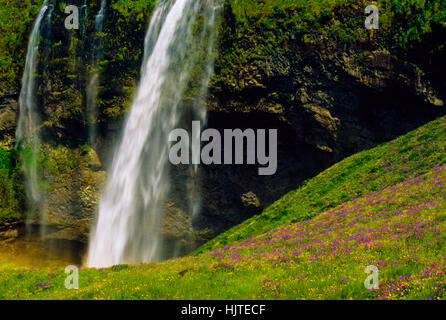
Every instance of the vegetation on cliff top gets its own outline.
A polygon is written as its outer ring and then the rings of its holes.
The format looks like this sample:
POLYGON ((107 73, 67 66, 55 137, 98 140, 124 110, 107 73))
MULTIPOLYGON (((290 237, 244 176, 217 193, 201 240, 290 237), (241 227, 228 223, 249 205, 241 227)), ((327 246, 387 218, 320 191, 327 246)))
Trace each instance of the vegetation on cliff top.
MULTIPOLYGON (((326 200, 328 181, 338 180, 336 184, 341 199, 344 193, 354 192, 355 199, 337 204, 333 202, 319 214, 311 219, 283 225, 266 233, 235 242, 224 247, 203 254, 156 263, 117 266, 104 269, 80 268, 80 289, 68 291, 64 286, 66 274, 59 268, 35 270, 9 266, 0 268, 0 298, 9 299, 387 299, 444 299, 446 295, 445 273, 446 269, 446 237, 446 165, 445 160, 446 116, 392 142, 349 158, 308 182, 306 186, 326 200), (367 275, 363 272, 367 265, 376 265, 379 269, 379 289, 370 291, 363 287, 367 275), (361 182, 368 183, 369 187, 361 187, 361 182), (354 176, 359 182, 347 180, 354 176)), ((278 203, 300 205, 303 187, 278 203)))
POLYGON ((235 100, 240 100, 231 107, 244 108, 250 103, 245 91, 244 99, 238 95, 244 90, 260 92, 267 91, 265 98, 285 106, 292 106, 298 98, 296 87, 288 89, 283 80, 295 69, 303 68, 302 57, 314 51, 322 51, 335 48, 339 51, 347 53, 351 49, 362 55, 375 50, 386 50, 394 57, 422 67, 434 82, 441 80, 442 74, 438 69, 446 50, 446 3, 442 1, 383 0, 378 3, 380 11, 380 29, 371 31, 364 28, 365 6, 374 2, 351 0, 330 0, 318 1, 296 0, 291 1, 281 0, 264 1, 260 0, 227 0, 224 23, 221 29, 220 54, 216 64, 216 75, 213 80, 212 91, 217 95, 229 95, 235 100))
MULTIPOLYGON (((299 61, 301 53, 321 45, 331 43, 341 46, 345 44, 360 46, 362 50, 386 48, 393 54, 417 64, 429 64, 425 67, 435 73, 435 67, 445 52, 446 5, 444 1, 383 0, 378 3, 380 10, 380 28, 370 42, 371 33, 364 28, 364 9, 368 2, 352 0, 325 0, 321 1, 295 0, 225 0, 226 10, 221 30, 220 53, 216 67, 217 74, 212 85, 216 91, 239 91, 241 83, 255 87, 259 84, 258 78, 275 72, 278 77, 289 64, 293 65, 299 61)), ((104 116, 115 117, 125 111, 129 100, 138 74, 142 51, 142 43, 147 23, 156 0, 147 1, 111 0, 105 38, 105 61, 100 65, 104 73, 99 103, 104 110, 104 116)), ((18 94, 26 52, 27 38, 42 1, 0 0, 0 32, 6 36, 0 39, 0 92, 12 91, 18 94)), ((91 34, 93 20, 98 4, 93 2, 89 17, 88 27, 91 34)), ((65 17, 62 10, 56 10, 55 14, 65 17)), ((60 27, 58 33, 71 33, 60 27)), ((80 42, 91 42, 91 35, 80 42)), ((73 0, 73 4, 81 5, 83 1, 73 0)), ((58 19, 57 24, 63 26, 63 20, 58 19)), ((70 32, 79 38, 79 32, 70 32)), ((54 45, 61 43, 57 40, 54 45)))

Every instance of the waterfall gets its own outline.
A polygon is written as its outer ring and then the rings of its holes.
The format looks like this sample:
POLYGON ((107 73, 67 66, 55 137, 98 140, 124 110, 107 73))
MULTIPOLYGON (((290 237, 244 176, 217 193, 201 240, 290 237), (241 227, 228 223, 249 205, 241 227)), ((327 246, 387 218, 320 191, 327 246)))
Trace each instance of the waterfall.
POLYGON ((99 64, 103 57, 103 48, 102 39, 103 35, 106 6, 106 0, 102 0, 100 9, 95 18, 95 37, 92 48, 93 51, 91 64, 92 72, 89 79, 86 92, 87 94, 86 102, 87 106, 88 121, 89 139, 90 146, 95 146, 95 144, 97 133, 97 127, 96 123, 97 117, 97 112, 96 101, 98 93, 99 71, 98 72, 99 64))
POLYGON ((54 11, 54 4, 50 3, 46 6, 48 6, 46 19, 45 20, 45 26, 44 24, 45 33, 44 38, 45 36, 45 46, 46 48, 50 48, 51 44, 52 34, 52 30, 51 25, 52 15, 54 11))
MULTIPOLYGON (((39 42, 41 35, 41 24, 49 7, 48 0, 46 0, 42 6, 36 20, 31 33, 28 44, 25 66, 22 81, 22 85, 19 100, 20 110, 16 135, 16 147, 23 148, 22 153, 22 167, 24 172, 26 193, 32 209, 37 209, 42 198, 42 192, 39 186, 40 182, 37 165, 37 160, 40 143, 40 137, 39 133, 40 119, 36 99, 36 83, 35 74, 37 70, 37 60, 38 56, 39 42)), ((50 24, 52 10, 50 10, 47 21, 48 25, 50 24)))
POLYGON ((128 115, 119 146, 116 151, 108 176, 106 186, 99 205, 96 227, 92 232, 87 260, 87 264, 92 267, 103 267, 117 264, 156 261, 162 258, 162 236, 161 232, 163 212, 170 189, 168 150, 168 135, 184 118, 187 113, 197 120, 206 121, 205 97, 209 80, 213 70, 213 51, 215 40, 215 27, 216 13, 221 6, 218 0, 197 1, 191 0, 160 1, 154 10, 145 39, 144 57, 141 72, 141 79, 128 115))
POLYGON ((105 15, 106 5, 106 0, 101 0, 101 6, 99 11, 95 19, 95 22, 96 32, 100 32, 99 33, 103 31, 103 27, 105 15))
POLYGON ((82 26, 81 33, 81 38, 84 39, 86 34, 86 27, 88 15, 88 11, 87 0, 84 0, 84 4, 82 5, 80 9, 81 25, 82 26))

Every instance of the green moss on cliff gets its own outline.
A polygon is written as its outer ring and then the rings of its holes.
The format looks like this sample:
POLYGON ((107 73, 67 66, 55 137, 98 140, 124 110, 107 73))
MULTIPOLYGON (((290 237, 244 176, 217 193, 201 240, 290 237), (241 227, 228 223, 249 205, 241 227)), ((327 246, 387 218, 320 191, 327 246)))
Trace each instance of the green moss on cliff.
POLYGON ((0 0, 0 34, 2 35, 0 38, 0 95, 12 90, 17 92, 20 88, 20 83, 22 75, 22 71, 26 55, 27 38, 34 22, 36 14, 38 13, 40 6, 33 1, 29 0, 11 0, 13 1, 0 0))
MULTIPOLYGON (((281 109, 296 105, 299 95, 296 84, 291 81, 292 75, 306 65, 308 55, 315 51, 322 52, 333 46, 346 51, 352 47, 360 53, 386 49, 393 55, 420 65, 434 80, 438 80, 442 71, 438 67, 445 52, 445 38, 446 4, 442 1, 383 0, 378 3, 381 12, 379 31, 372 32, 364 28, 366 2, 353 0, 326 0, 322 1, 292 0, 226 0, 224 18, 220 28, 219 57, 216 62, 216 74, 211 84, 213 94, 221 100, 230 100, 231 104, 227 108, 249 109, 252 96, 261 97, 266 108, 281 109)), ((117 0, 111 2, 107 11, 105 32, 101 35, 104 46, 104 59, 99 66, 100 75, 98 100, 99 112, 98 122, 105 127, 111 122, 122 119, 122 115, 128 110, 138 78, 143 51, 143 41, 146 28, 156 1, 142 1, 117 0)), ((89 14, 86 27, 87 31, 84 39, 79 30, 69 32, 62 27, 65 14, 59 8, 63 3, 59 1, 53 16, 54 37, 50 51, 49 70, 38 70, 43 83, 46 77, 52 80, 54 94, 50 95, 42 87, 40 94, 45 103, 51 105, 47 111, 48 124, 59 125, 63 134, 69 121, 86 126, 85 103, 85 89, 92 71, 90 46, 94 41, 94 16, 98 9, 98 3, 89 4, 89 14), (57 117, 53 117, 53 113, 62 102, 65 112, 56 113, 57 117)), ((0 38, 0 92, 12 91, 18 94, 26 52, 26 43, 35 18, 42 1, 12 1, 0 0, 0 31, 7 36, 0 38)), ((361 68, 366 75, 371 70, 361 68)), ((82 1, 73 1, 80 6, 82 1)), ((359 68, 364 66, 358 61, 359 68)))
MULTIPOLYGON (((443 70, 441 59, 445 54, 446 32, 446 3, 442 1, 383 0, 377 3, 380 10, 380 29, 369 31, 364 26, 365 16, 364 9, 370 2, 353 0, 297 1, 277 0, 227 0, 225 6, 224 21, 220 28, 220 55, 216 65, 216 74, 211 85, 213 94, 221 101, 230 101, 226 109, 248 109, 253 104, 252 97, 261 97, 267 105, 282 105, 288 108, 295 106, 299 96, 298 88, 302 85, 294 81, 293 76, 308 65, 309 61, 328 58, 334 63, 342 58, 343 53, 359 56, 365 52, 385 50, 397 60, 402 60, 420 66, 435 84, 441 86, 443 70)), ((365 74, 377 72, 369 70, 371 66, 360 59, 351 67, 360 69, 365 74)))
POLYGON ((20 218, 19 198, 18 193, 21 188, 17 181, 18 177, 17 172, 13 158, 13 151, 9 151, 0 146, 0 223, 16 220, 20 218))

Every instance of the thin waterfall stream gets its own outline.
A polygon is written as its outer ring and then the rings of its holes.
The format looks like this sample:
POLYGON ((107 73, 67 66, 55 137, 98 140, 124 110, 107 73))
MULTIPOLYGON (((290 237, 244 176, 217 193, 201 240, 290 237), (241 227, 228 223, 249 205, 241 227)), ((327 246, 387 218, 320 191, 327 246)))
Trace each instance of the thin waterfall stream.
POLYGON ((84 39, 86 34, 86 27, 88 16, 88 9, 87 0, 84 0, 84 2, 82 6, 80 7, 80 11, 81 29, 81 33, 82 39, 84 39))
MULTIPOLYGON (((22 165, 25 181, 25 188, 30 209, 33 213, 42 208, 39 208, 43 195, 40 185, 40 178, 37 165, 37 161, 40 145, 40 118, 36 98, 36 74, 38 61, 39 43, 41 36, 41 28, 46 14, 48 13, 46 21, 47 25, 47 33, 50 29, 51 17, 53 9, 53 5, 46 0, 42 6, 34 24, 28 43, 26 59, 19 99, 19 104, 20 110, 16 135, 16 147, 23 148, 22 155, 22 165)), ((41 213, 41 220, 45 220, 44 213, 41 213)))
POLYGON ((106 0, 102 0, 100 9, 98 13, 95 17, 95 31, 94 40, 92 46, 92 55, 91 64, 92 72, 89 79, 86 92, 87 96, 86 100, 87 108, 89 139, 90 146, 96 146, 97 128, 96 122, 97 116, 97 110, 96 101, 98 93, 99 77, 99 64, 103 57, 103 40, 102 42, 103 35, 105 18, 107 1, 106 0))

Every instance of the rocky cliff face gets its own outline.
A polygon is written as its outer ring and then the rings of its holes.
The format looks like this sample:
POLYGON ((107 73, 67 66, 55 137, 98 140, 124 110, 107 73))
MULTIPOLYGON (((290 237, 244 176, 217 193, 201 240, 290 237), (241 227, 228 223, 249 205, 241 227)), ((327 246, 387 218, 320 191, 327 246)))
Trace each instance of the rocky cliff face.
POLYGON ((205 226, 214 225, 218 231, 242 221, 252 214, 258 213, 289 190, 294 189, 303 181, 347 156, 389 140, 411 130, 445 113, 443 97, 438 95, 421 71, 411 65, 392 57, 389 52, 381 50, 371 51, 358 62, 368 64, 370 74, 364 74, 357 61, 360 52, 353 50, 347 52, 335 48, 315 48, 302 54, 302 62, 294 66, 290 65, 280 79, 274 78, 260 72, 251 76, 258 79, 257 84, 240 87, 240 95, 250 101, 242 107, 232 107, 243 102, 227 93, 215 93, 210 109, 209 126, 223 129, 228 127, 255 128, 279 128, 279 140, 278 171, 273 177, 259 177, 254 167, 214 167, 205 169, 204 186, 205 204, 203 213, 206 218, 205 226), (259 206, 246 205, 243 200, 248 191, 257 195, 259 206), (282 100, 286 94, 293 94, 292 102, 282 100), (267 83, 275 83, 272 89, 267 83))
MULTIPOLYGON (((272 176, 258 176, 257 166, 202 166, 200 173, 202 200, 201 218, 191 220, 187 215, 187 204, 195 200, 190 187, 181 183, 188 173, 177 167, 172 167, 172 177, 177 182, 167 205, 163 232, 167 248, 177 247, 177 253, 183 253, 257 213, 305 180, 347 156, 398 136, 445 113, 446 84, 442 77, 446 69, 440 58, 446 53, 437 45, 446 35, 439 25, 433 23, 432 32, 413 45, 403 48, 395 43, 401 17, 395 16, 391 23, 383 23, 383 30, 371 32, 363 28, 363 8, 354 1, 317 13, 296 5, 268 7, 268 3, 258 1, 264 13, 242 11, 235 1, 226 1, 221 26, 215 73, 210 86, 208 127, 219 129, 245 128, 278 129, 278 172, 272 176), (427 51, 427 58, 421 54, 424 45, 427 51)), ((100 66, 101 72, 98 105, 100 110, 98 119, 99 133, 96 151, 86 145, 85 87, 90 71, 91 37, 62 29, 63 12, 55 13, 52 45, 46 58, 42 56, 40 66, 47 60, 47 68, 40 67, 38 94, 42 107, 45 154, 55 170, 45 169, 49 188, 46 209, 49 213, 49 223, 60 228, 51 236, 86 241, 108 165, 138 78, 145 29, 152 7, 113 3, 108 10, 104 48, 105 58, 100 66)), ((0 131, 4 144, 13 140, 19 87, 12 86, 9 93, 3 90, 0 99, 0 131)), ((86 28, 91 31, 93 22, 90 16, 86 28)), ((94 3, 90 11, 94 12, 99 3, 94 3)))
MULTIPOLYGON (((364 32, 359 25, 357 31, 360 37, 357 41, 346 43, 323 31, 310 41, 303 35, 293 33, 291 26, 286 27, 281 22, 298 13, 300 9, 279 12, 275 15, 276 25, 273 31, 266 29, 260 16, 253 16, 248 27, 237 21, 234 6, 227 5, 225 12, 225 17, 220 45, 220 57, 216 65, 216 73, 211 88, 211 99, 209 105, 209 127, 221 129, 228 128, 278 128, 279 134, 278 171, 273 177, 258 177, 256 167, 236 166, 216 166, 203 168, 203 218, 195 224, 200 228, 209 228, 217 234, 257 213, 290 190, 295 188, 303 181, 348 156, 399 136, 445 113, 444 99, 446 92, 445 82, 442 76, 441 52, 431 49, 428 63, 416 54, 418 47, 401 53, 394 42, 386 43, 392 31, 364 32)), ((324 25, 347 19, 338 12, 333 10, 324 25)), ((345 7, 352 16, 355 11, 360 16, 361 8, 350 7, 348 3, 345 7)))

